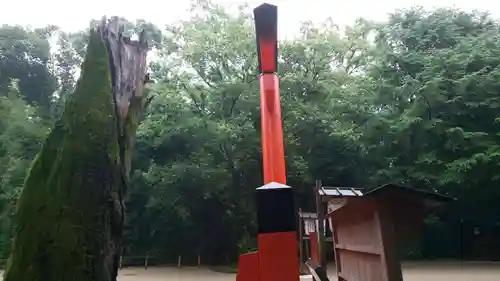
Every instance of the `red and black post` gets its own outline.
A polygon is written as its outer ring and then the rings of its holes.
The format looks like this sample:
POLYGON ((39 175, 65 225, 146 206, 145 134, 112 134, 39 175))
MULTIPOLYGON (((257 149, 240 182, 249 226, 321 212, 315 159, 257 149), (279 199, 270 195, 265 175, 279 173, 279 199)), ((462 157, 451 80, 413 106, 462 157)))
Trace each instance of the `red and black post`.
POLYGON ((298 281, 300 274, 296 233, 296 221, 292 188, 286 185, 286 178, 279 87, 279 82, 277 74, 277 7, 269 4, 263 4, 254 9, 254 15, 259 67, 262 145, 264 185, 256 190, 258 227, 258 251, 241 255, 239 259, 237 281, 298 281))
POLYGON ((269 4, 263 4, 254 9, 254 13, 260 80, 261 119, 264 186, 257 188, 258 247, 258 265, 259 281, 299 281, 299 266, 296 233, 296 215, 294 204, 292 188, 286 185, 286 178, 279 87, 279 80, 277 74, 277 7, 269 4))

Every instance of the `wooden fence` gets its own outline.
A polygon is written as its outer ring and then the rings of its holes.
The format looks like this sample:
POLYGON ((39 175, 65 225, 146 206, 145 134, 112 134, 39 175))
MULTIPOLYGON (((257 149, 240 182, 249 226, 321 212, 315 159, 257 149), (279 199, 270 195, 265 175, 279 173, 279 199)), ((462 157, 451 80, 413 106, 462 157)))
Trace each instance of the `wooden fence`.
MULTIPOLYGON (((177 263, 175 264, 168 263, 164 263, 162 259, 158 257, 147 255, 143 256, 124 256, 120 257, 120 263, 119 268, 121 269, 125 267, 138 266, 144 267, 145 270, 150 266, 173 266, 182 267, 182 255, 179 255, 177 259, 177 263)), ((199 254, 197 260, 197 267, 201 267, 201 259, 199 254)))
MULTIPOLYGON (((146 269, 150 266, 173 266, 182 267, 182 255, 179 255, 176 264, 168 264, 162 263, 162 259, 154 256, 144 255, 146 256, 124 256, 120 257, 120 261, 119 268, 121 269, 125 267, 136 266, 140 266, 146 269)), ((7 260, 5 259, 0 259, 0 269, 3 269, 6 264, 7 260)), ((198 254, 197 267, 201 266, 201 260, 198 254)))

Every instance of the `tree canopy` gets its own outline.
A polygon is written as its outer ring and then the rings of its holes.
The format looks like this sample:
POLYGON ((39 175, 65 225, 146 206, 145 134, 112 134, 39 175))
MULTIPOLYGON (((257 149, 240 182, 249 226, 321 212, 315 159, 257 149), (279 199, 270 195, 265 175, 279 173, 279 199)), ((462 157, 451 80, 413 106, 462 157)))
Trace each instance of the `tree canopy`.
MULTIPOLYGON (((383 23, 360 19, 342 31, 329 19, 320 24, 304 22, 296 38, 279 42, 278 57, 288 184, 294 187, 298 206, 305 210, 313 210, 312 188, 316 178, 329 185, 354 186, 368 189, 390 182, 443 193, 456 197, 458 202, 444 211, 427 217, 423 240, 406 254, 419 258, 452 257, 492 259, 500 257, 499 233, 500 165, 500 23, 487 14, 448 8, 428 10, 416 7, 393 12, 383 23)), ((253 190, 262 184, 259 101, 256 52, 252 18, 246 5, 231 13, 226 7, 201 2, 194 6, 190 19, 159 28, 145 20, 127 23, 131 33, 144 28, 154 46, 155 57, 150 64, 151 78, 156 82, 147 89, 153 98, 138 129, 130 180, 125 231, 125 255, 151 255, 172 263, 180 254, 187 263, 194 263, 199 253, 204 263, 216 264, 235 261, 238 253, 256 247, 253 190)), ((3 25, 0 30, 0 258, 8 256, 13 226, 12 213, 29 165, 63 107, 62 101, 73 91, 84 53, 88 30, 72 33, 63 32, 54 27, 32 30, 21 27, 3 25), (48 49, 48 36, 57 37, 58 50, 51 54, 48 49)))

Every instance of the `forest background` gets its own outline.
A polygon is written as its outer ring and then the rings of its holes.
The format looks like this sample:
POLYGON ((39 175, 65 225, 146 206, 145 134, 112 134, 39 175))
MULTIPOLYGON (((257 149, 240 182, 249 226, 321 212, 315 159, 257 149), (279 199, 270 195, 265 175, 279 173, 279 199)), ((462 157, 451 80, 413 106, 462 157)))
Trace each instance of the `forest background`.
MULTIPOLYGON (((330 19, 321 24, 303 23, 296 38, 279 42, 279 68, 288 184, 295 188, 297 207, 314 211, 313 186, 317 178, 327 185, 358 187, 368 189, 390 182, 443 193, 458 198, 457 203, 427 217, 422 238, 403 252, 407 258, 420 259, 450 258, 459 259, 500 259, 500 55, 500 25, 497 19, 480 12, 466 12, 449 8, 429 10, 416 7, 393 12, 383 23, 361 19, 342 30, 330 19)), ((196 264, 198 253, 205 264, 233 263, 239 254, 255 247, 256 224, 253 193, 262 183, 259 103, 256 50, 251 9, 242 5, 236 14, 225 7, 200 0, 192 9, 190 19, 159 27, 146 20, 126 21, 126 29, 132 33, 145 28, 154 49, 149 72, 156 83, 149 88, 155 97, 138 131, 131 188, 127 199, 126 246, 124 256, 152 256, 163 262, 175 262, 180 254, 184 263, 196 264)), ((14 227, 13 212, 29 165, 63 109, 64 100, 72 93, 84 53, 88 30, 66 32, 53 25, 40 28, 2 25, 0 29, 0 261, 8 256, 14 227)))

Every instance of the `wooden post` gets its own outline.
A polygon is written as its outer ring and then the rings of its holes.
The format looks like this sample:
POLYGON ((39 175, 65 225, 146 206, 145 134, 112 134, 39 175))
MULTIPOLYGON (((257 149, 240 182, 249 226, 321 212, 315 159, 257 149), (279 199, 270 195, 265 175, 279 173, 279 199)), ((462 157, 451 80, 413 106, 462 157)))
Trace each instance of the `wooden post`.
POLYGON ((310 253, 310 249, 309 245, 310 243, 308 242, 306 243, 304 243, 305 251, 304 250, 305 254, 305 260, 307 260, 311 258, 310 253))
POLYGON ((120 270, 123 269, 123 256, 120 256, 119 267, 120 270))
POLYGON ((178 258, 178 267, 182 266, 181 265, 181 255, 179 255, 178 258))
POLYGON ((299 208, 298 216, 299 230, 299 259, 300 261, 299 265, 301 274, 304 270, 304 266, 303 265, 304 261, 303 256, 303 229, 302 220, 303 222, 302 214, 302 210, 303 209, 299 208))
POLYGON ((381 257, 383 280, 394 281, 403 281, 401 266, 397 255, 396 236, 394 226, 391 220, 391 211, 387 206, 388 204, 380 199, 375 218, 379 228, 378 238, 381 243, 382 252, 381 257))
POLYGON ((144 265, 146 271, 148 267, 148 255, 146 255, 145 258, 145 264, 144 265))
POLYGON ((316 180, 315 193, 316 191, 316 201, 318 229, 317 235, 318 240, 319 264, 326 269, 326 253, 324 245, 325 240, 324 217, 325 213, 323 204, 321 196, 319 192, 322 188, 322 184, 321 180, 316 180))
POLYGON ((339 272, 341 271, 340 260, 340 254, 336 246, 338 244, 338 237, 336 232, 337 226, 337 225, 332 218, 330 221, 331 225, 332 235, 333 249, 334 257, 335 261, 336 271, 339 272))
POLYGON ((200 267, 201 265, 201 258, 199 253, 198 252, 197 266, 200 267))
POLYGON ((318 281, 329 281, 329 279, 325 270, 325 268, 322 268, 319 264, 315 263, 311 260, 308 260, 305 264, 308 269, 309 273, 313 276, 313 280, 318 281))
POLYGON ((310 232, 309 234, 310 240, 309 238, 310 252, 310 258, 313 262, 318 263, 319 263, 321 258, 320 255, 318 241, 319 241, 317 232, 310 232))

